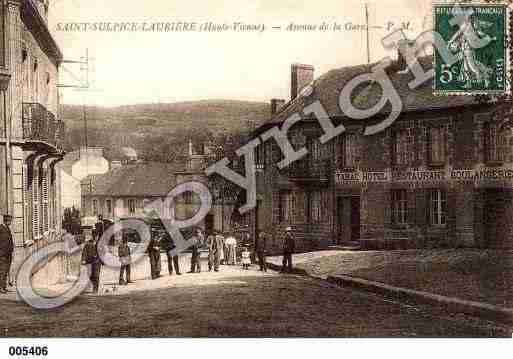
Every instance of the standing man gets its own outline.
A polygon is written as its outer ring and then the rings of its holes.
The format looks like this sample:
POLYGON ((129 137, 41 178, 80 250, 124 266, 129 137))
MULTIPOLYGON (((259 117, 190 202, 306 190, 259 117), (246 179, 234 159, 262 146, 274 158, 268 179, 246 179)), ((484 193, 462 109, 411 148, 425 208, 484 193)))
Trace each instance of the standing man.
POLYGON ((161 271, 160 264, 160 249, 158 246, 157 240, 155 238, 155 234, 152 230, 150 241, 147 250, 148 255, 150 263, 151 278, 154 279, 161 277, 160 272, 161 271))
POLYGON ((95 225, 95 230, 96 240, 99 241, 103 235, 105 228, 102 215, 98 215, 98 220, 96 224, 95 225))
POLYGON ((7 279, 9 275, 10 269, 12 262, 12 256, 14 249, 14 244, 11 231, 9 226, 11 225, 12 221, 12 216, 6 213, 3 217, 3 223, 0 227, 0 294, 4 294, 8 293, 7 286, 7 279))
POLYGON ((267 272, 266 259, 266 250, 267 234, 263 231, 262 230, 259 234, 255 243, 255 247, 259 263, 260 268, 260 272, 261 271, 267 272))
POLYGON ((197 229, 195 234, 193 235, 192 240, 196 242, 191 246, 192 250, 191 261, 191 269, 189 273, 201 273, 200 252, 199 250, 203 243, 203 235, 201 231, 201 229, 197 229))
POLYGON ((213 245, 214 269, 215 272, 218 272, 222 256, 223 256, 224 246, 224 237, 219 233, 215 236, 214 240, 213 245))
POLYGON ((208 259, 208 264, 209 272, 211 271, 214 266, 214 250, 215 236, 215 232, 214 232, 207 237, 208 259))
POLYGON ((131 283, 133 283, 130 278, 131 274, 131 253, 130 248, 128 244, 128 238, 125 236, 123 236, 118 248, 118 256, 121 263, 119 279, 119 285, 125 285, 131 283))
POLYGON ((291 227, 287 227, 284 241, 283 254, 283 260, 282 273, 285 272, 292 272, 292 254, 294 253, 295 247, 295 240, 292 233, 292 229, 291 227))
POLYGON ((177 275, 181 275, 179 267, 179 255, 172 255, 172 250, 176 247, 170 235, 164 231, 161 235, 161 240, 160 240, 162 248, 165 250, 167 258, 169 276, 173 274, 173 265, 175 271, 177 275))
POLYGON ((89 237, 83 249, 82 254, 82 264, 90 266, 90 280, 92 284, 93 288, 93 293, 97 294, 99 291, 100 278, 101 270, 101 262, 97 246, 97 241, 95 241, 94 237, 89 237))

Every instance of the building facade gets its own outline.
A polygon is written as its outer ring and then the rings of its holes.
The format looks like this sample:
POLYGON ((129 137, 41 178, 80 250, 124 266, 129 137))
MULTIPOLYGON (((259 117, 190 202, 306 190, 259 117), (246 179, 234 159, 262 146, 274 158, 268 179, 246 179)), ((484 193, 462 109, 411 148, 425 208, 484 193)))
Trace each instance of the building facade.
MULTIPOLYGON (((59 118, 59 95, 57 86, 59 67, 63 56, 50 33, 47 22, 48 1, 25 0, 21 1, 3 0, 0 4, 0 113, 2 125, 0 131, 0 212, 13 214, 14 219, 12 229, 15 245, 13 273, 24 258, 34 250, 59 237, 61 227, 60 180, 55 170, 55 165, 63 158, 62 143, 64 136, 64 124, 59 118)), ((49 280, 54 281, 58 280, 59 273, 52 273, 49 280)))
POLYGON ((185 220, 194 216, 200 205, 200 199, 190 191, 178 196, 171 202, 167 200, 167 196, 174 188, 180 184, 192 181, 199 182, 209 188, 213 197, 212 209, 198 225, 210 233, 215 230, 220 231, 228 231, 231 227, 231 215, 233 210, 235 198, 226 193, 225 188, 204 174, 204 169, 211 159, 211 155, 207 152, 196 153, 190 145, 189 154, 186 164, 178 164, 150 162, 134 162, 119 165, 103 175, 91 175, 82 180, 82 215, 86 217, 94 217, 101 215, 107 219, 116 220, 122 218, 141 218, 152 215, 149 207, 154 208, 163 220, 174 218, 181 220, 185 220))
MULTIPOLYGON (((403 111, 391 126, 374 135, 363 135, 366 126, 382 122, 388 114, 386 109, 367 120, 351 120, 343 114, 338 105, 339 94, 344 85, 357 76, 371 71, 369 66, 355 66, 332 70, 313 82, 313 67, 293 64, 291 82, 296 85, 290 102, 273 101, 271 107, 275 112, 270 121, 258 129, 257 136, 273 126, 281 126, 287 118, 318 100, 323 105, 332 123, 345 126, 345 132, 325 144, 319 142, 323 132, 316 118, 302 115, 303 119, 288 131, 288 138, 296 150, 305 147, 309 154, 281 171, 275 165, 284 158, 276 142, 269 139, 257 148, 257 207, 252 214, 254 233, 263 230, 274 232, 291 225, 298 240, 298 250, 308 250, 336 245, 358 244, 370 248, 478 247, 513 247, 513 129, 511 103, 487 103, 471 96, 433 96, 430 80, 413 90, 407 85, 414 78, 399 58, 387 71, 390 78, 403 104, 403 111), (309 84, 309 91, 301 92, 309 84)), ((360 108, 372 108, 380 99, 380 86, 375 83, 358 89, 353 93, 352 102, 360 108)), ((420 63, 427 72, 432 66, 430 58, 421 58, 420 63)), ((280 235, 273 243, 276 250, 281 246, 280 235)))

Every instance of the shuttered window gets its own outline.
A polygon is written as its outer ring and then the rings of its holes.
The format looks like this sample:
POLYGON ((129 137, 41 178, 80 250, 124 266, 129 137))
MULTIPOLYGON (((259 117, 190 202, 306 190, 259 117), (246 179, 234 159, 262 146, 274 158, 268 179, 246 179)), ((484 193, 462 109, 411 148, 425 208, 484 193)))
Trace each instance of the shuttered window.
POLYGON ((48 174, 46 170, 43 171, 42 184, 42 193, 41 197, 42 203, 41 210, 42 208, 42 219, 41 223, 42 227, 42 232, 45 233, 49 231, 49 197, 48 178, 48 174))
POLYGON ((32 186, 32 231, 34 239, 39 239, 40 235, 40 214, 39 207, 40 203, 39 198, 40 194, 39 193, 39 177, 37 173, 34 176, 32 186))

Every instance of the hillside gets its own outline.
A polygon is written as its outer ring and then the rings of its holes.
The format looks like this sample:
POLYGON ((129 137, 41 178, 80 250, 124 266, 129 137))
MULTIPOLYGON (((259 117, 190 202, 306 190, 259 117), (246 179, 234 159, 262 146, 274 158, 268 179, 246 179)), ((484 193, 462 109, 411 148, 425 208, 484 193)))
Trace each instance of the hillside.
MULTIPOLYGON (((133 147, 141 158, 157 161, 172 161, 178 156, 182 156, 186 151, 188 139, 192 137, 199 140, 218 138, 247 132, 253 126, 257 126, 269 118, 270 111, 269 104, 265 103, 224 100, 207 100, 201 101, 164 104, 145 104, 115 107, 86 107, 88 145, 104 147, 106 156, 112 159, 121 156, 121 147, 133 147)), ((62 105, 61 115, 66 124, 67 132, 65 149, 69 151, 84 145, 84 129, 83 110, 82 106, 70 105, 62 105)))

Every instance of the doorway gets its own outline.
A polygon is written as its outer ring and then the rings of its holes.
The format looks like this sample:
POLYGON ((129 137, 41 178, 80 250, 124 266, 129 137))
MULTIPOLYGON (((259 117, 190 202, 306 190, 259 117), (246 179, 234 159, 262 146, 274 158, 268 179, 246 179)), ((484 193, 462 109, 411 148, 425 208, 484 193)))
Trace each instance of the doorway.
POLYGON ((353 241, 357 241, 360 237, 360 196, 349 196, 347 197, 337 197, 337 244, 347 243, 353 241))
POLYGON ((214 231, 214 215, 212 214, 207 214, 205 218, 205 233, 207 233, 209 235, 213 233, 214 231))
POLYGON ((509 248, 513 247, 513 192, 511 189, 493 188, 495 189, 487 189, 485 193, 484 218, 485 230, 485 241, 487 247, 496 248, 509 248))

